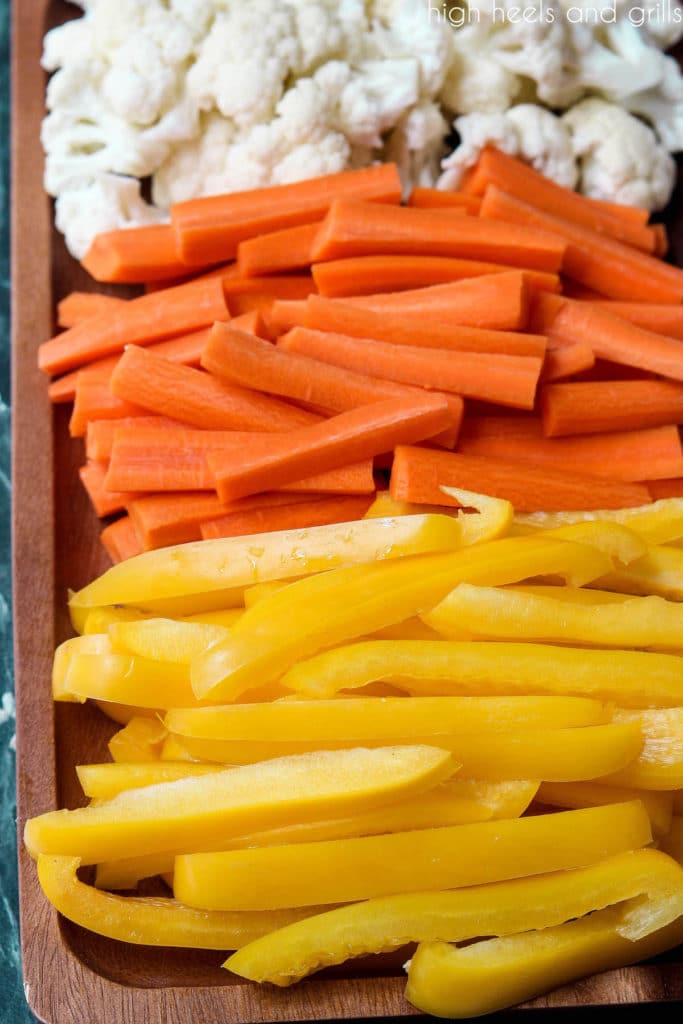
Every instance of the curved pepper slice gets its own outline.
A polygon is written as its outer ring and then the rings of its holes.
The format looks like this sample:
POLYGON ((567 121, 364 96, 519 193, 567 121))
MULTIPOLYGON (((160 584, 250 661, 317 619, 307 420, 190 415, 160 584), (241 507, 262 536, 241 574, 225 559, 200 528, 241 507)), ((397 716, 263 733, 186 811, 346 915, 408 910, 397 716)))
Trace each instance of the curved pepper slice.
POLYGON ((541 782, 536 797, 539 804, 563 808, 578 808, 590 806, 598 806, 617 801, 640 800, 649 816, 654 834, 661 837, 669 833, 672 826, 673 801, 671 794, 664 792, 653 792, 634 788, 605 785, 590 781, 565 783, 541 782))
MULTIPOLYGON (((649 912, 648 929, 659 928, 683 912, 683 870, 666 856, 651 849, 620 854, 582 868, 450 891, 423 891, 378 898, 332 910, 258 939, 228 959, 223 966, 246 979, 286 986, 317 970, 360 955, 390 951, 411 942, 461 942, 484 935, 499 936, 552 927, 616 903, 647 895, 649 912)), ((427 1011, 442 1014, 441 988, 448 988, 429 964, 424 976, 420 976, 420 962, 412 961, 411 982, 425 998, 439 999, 439 1010, 429 1006, 427 1011)))
POLYGON ((620 567, 595 581, 597 586, 609 590, 615 590, 636 595, 657 595, 679 601, 683 600, 683 549, 673 546, 662 545, 650 548, 646 555, 627 566, 620 567))
POLYGON ((178 707, 197 707, 199 703, 190 684, 189 670, 187 666, 170 662, 164 663, 130 655, 111 652, 99 654, 72 654, 67 672, 58 691, 53 690, 54 700, 84 702, 89 699, 152 709, 178 707))
POLYGON ((653 545, 670 543, 683 537, 683 498, 671 498, 659 500, 645 506, 615 510, 585 511, 568 512, 516 514, 514 518, 515 524, 538 528, 551 529, 575 523, 590 521, 599 521, 620 523, 639 535, 649 544, 653 545))
POLYGON ((175 861, 174 888, 175 897, 189 905, 211 909, 260 909, 346 902, 413 891, 416 883, 429 889, 456 888, 582 866, 608 856, 646 846, 651 840, 649 820, 640 802, 634 802, 513 819, 377 836, 225 852, 178 856, 175 861))
POLYGON ((294 665, 281 679, 281 685, 308 698, 328 698, 343 690, 359 688, 383 680, 417 697, 462 694, 495 695, 530 694, 571 695, 616 702, 625 707, 676 706, 683 703, 682 660, 676 655, 633 651, 582 649, 544 644, 449 640, 390 641, 368 640, 335 648, 294 665))
POLYGON ((434 747, 406 746, 375 750, 323 751, 161 784, 122 793, 100 806, 49 812, 27 821, 24 838, 30 854, 49 853, 80 856, 84 865, 127 856, 134 849, 138 855, 185 848, 198 849, 212 843, 218 827, 226 834, 240 835, 250 831, 363 811, 430 789, 450 776, 455 768, 450 754, 434 747))
POLYGON ((211 623, 190 622, 157 617, 142 620, 112 623, 107 630, 114 651, 166 664, 171 663, 189 666, 193 657, 200 653, 212 644, 225 639, 230 635, 230 630, 224 626, 211 623))
POLYGON ((321 650, 402 621, 433 606, 462 581, 492 586, 515 582, 541 574, 559 574, 580 585, 602 573, 604 567, 613 565, 611 557, 590 547, 565 541, 530 538, 506 538, 448 553, 355 566, 305 578, 255 604, 236 625, 230 637, 194 659, 191 668, 192 685, 198 697, 220 702, 234 700, 252 687, 277 679, 298 661, 321 650))
POLYGON ((260 913, 209 913, 185 907, 172 899, 144 897, 122 897, 99 891, 81 882, 76 873, 81 861, 76 857, 41 855, 38 859, 37 869, 41 888, 49 901, 63 916, 89 930, 107 937, 136 944, 223 950, 237 949, 276 928, 280 928, 312 912, 294 910, 260 913))
POLYGON ((676 790, 683 787, 683 707, 658 708, 639 711, 619 709, 614 714, 614 722, 639 724, 644 742, 643 748, 637 759, 600 781, 648 790, 676 790))
MULTIPOLYGON (((145 717, 137 715, 131 718, 129 722, 121 729, 116 732, 109 741, 108 746, 113 761, 120 764, 142 762, 154 763, 159 761, 163 744, 167 737, 167 730, 161 721, 156 717, 145 717)), ((101 793, 85 794, 90 797, 102 797, 101 793)))

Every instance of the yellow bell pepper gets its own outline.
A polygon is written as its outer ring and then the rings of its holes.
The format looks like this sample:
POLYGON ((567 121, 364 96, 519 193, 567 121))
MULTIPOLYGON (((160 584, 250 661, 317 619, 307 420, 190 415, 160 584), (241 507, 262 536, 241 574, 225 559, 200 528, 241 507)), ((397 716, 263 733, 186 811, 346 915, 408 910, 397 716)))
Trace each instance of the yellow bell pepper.
POLYGON ((584 696, 600 700, 617 702, 624 707, 675 706, 683 702, 682 659, 676 655, 635 651, 595 650, 530 643, 434 641, 383 641, 373 640, 337 647, 294 665, 281 679, 281 685, 310 699, 332 697, 341 690, 352 690, 382 679, 415 696, 469 694, 535 694, 584 696))
MULTIPOLYGON (((534 782, 517 781, 502 783, 489 783, 449 780, 423 794, 349 818, 294 825, 234 838, 224 838, 216 832, 214 850, 239 849, 288 843, 309 842, 414 829, 431 828, 499 818, 512 818, 521 815, 530 803, 539 785, 534 782)), ((140 879, 173 870, 174 855, 156 854, 145 857, 126 858, 97 865, 96 885, 101 888, 124 889, 134 888, 140 879)))
POLYGON ((104 654, 110 654, 112 650, 109 638, 106 634, 91 634, 78 636, 65 641, 57 647, 53 658, 52 675, 52 691, 54 700, 77 701, 78 699, 66 690, 66 679, 73 659, 76 655, 85 654, 99 655, 104 654))
POLYGON ((143 658, 157 662, 172 663, 189 666, 193 657, 200 653, 213 644, 227 638, 231 631, 222 625, 198 622, 190 622, 164 618, 150 618, 146 620, 111 623, 108 633, 114 651, 143 658))
POLYGON ((628 933, 627 910, 611 907, 587 916, 552 927, 487 940, 462 947, 436 942, 420 944, 410 963, 406 998, 421 1011, 445 1018, 469 1018, 496 1011, 531 999, 560 986, 601 971, 624 966, 659 954, 678 945, 683 939, 683 918, 679 917, 661 929, 650 931, 642 938, 631 939, 628 933))
POLYGON ((428 625, 447 637, 451 628, 468 630, 478 635, 512 640, 517 639, 583 644, 607 647, 683 648, 683 605, 654 596, 634 597, 627 601, 592 605, 558 601, 551 597, 492 587, 476 587, 465 583, 458 586, 438 605, 423 616, 428 625))
POLYGON ((150 608, 150 602, 214 592, 239 591, 241 596, 244 589, 256 583, 291 578, 333 568, 427 552, 453 549, 459 545, 460 527, 448 516, 418 515, 394 519, 372 520, 257 535, 197 542, 147 552, 114 566, 92 583, 71 597, 70 606, 76 608, 123 604, 150 608))
POLYGON ((185 748, 180 745, 176 737, 168 735, 164 741, 161 749, 160 756, 160 761, 181 762, 191 763, 196 761, 188 752, 185 748))
POLYGON ((444 513, 456 517, 462 529, 462 546, 468 546, 472 544, 495 539, 508 533, 513 519, 513 507, 508 501, 457 488, 443 486, 441 490, 448 496, 456 499, 463 508, 474 509, 474 513, 463 513, 461 509, 444 506, 425 506, 394 500, 388 491, 380 493, 366 514, 365 518, 374 518, 387 515, 402 516, 428 511, 444 513))
MULTIPOLYGON (((414 742, 437 743, 442 749, 448 749, 462 766, 461 773, 463 777, 493 781, 531 778, 565 782, 587 780, 619 771, 635 761, 643 747, 640 725, 635 721, 580 728, 519 730, 512 732, 492 732, 417 737, 413 734, 395 738, 394 743, 414 742)), ((251 764, 273 758, 296 755, 321 749, 344 749, 355 741, 274 741, 209 739, 184 736, 176 739, 192 758, 230 764, 251 764)), ((365 747, 378 747, 390 740, 363 740, 365 747)))
POLYGON ((438 634, 424 623, 419 617, 414 616, 401 622, 380 628, 371 634, 371 639, 382 640, 420 641, 427 640, 439 640, 438 634))
POLYGON ((120 730, 109 740, 108 747, 114 762, 121 764, 147 762, 157 762, 160 758, 161 750, 167 736, 167 731, 161 720, 155 717, 145 717, 139 716, 131 719, 125 727, 120 730))
POLYGON ((158 760, 152 761, 76 765, 76 773, 84 795, 89 798, 108 800, 124 791, 179 779, 213 773, 223 770, 221 766, 217 765, 186 762, 164 762, 158 760))
POLYGON ((643 506, 623 509, 594 511, 516 514, 513 523, 535 528, 552 529, 574 523, 598 521, 620 523, 639 535, 650 545, 668 544, 683 537, 683 498, 667 498, 643 506))
POLYGON ((537 801, 541 804, 563 808, 578 808, 590 806, 598 806, 617 801, 640 799, 650 818, 653 834, 660 836, 666 835, 671 827, 673 808, 673 802, 670 794, 663 792, 654 792, 625 787, 603 785, 590 781, 584 782, 560 783, 542 782, 536 794, 537 801))
POLYGON ((652 709, 639 711, 620 709, 614 715, 615 722, 626 724, 638 724, 642 732, 644 746, 638 758, 602 781, 648 790, 676 790, 683 787, 683 707, 661 709, 652 709))
POLYGON ((574 697, 437 697, 410 697, 315 700, 280 701, 272 703, 228 705, 198 709, 172 709, 166 714, 164 723, 169 732, 176 735, 210 739, 250 741, 256 736, 260 742, 334 741, 359 746, 367 742, 384 743, 389 738, 400 736, 433 736, 437 746, 441 737, 546 728, 563 728, 602 724, 609 720, 609 710, 600 702, 574 697))
POLYGON ((110 625, 121 622, 137 621, 146 618, 146 614, 133 608, 115 607, 99 607, 86 612, 82 631, 83 635, 100 634, 108 634, 110 625))
POLYGON ((650 549, 646 555, 625 567, 620 567, 594 582, 597 586, 609 590, 614 590, 637 595, 656 595, 678 601, 683 600, 683 549, 672 546, 661 545, 650 549))
POLYGON ((451 889, 583 866, 608 856, 640 848, 652 841, 649 820, 640 802, 634 802, 527 817, 376 836, 178 856, 175 861, 174 895, 183 903, 205 909, 263 909, 348 902, 424 889, 451 889))
POLYGON ((235 627, 230 637, 196 658, 191 665, 192 686, 199 698, 211 698, 216 702, 235 700, 252 687, 277 679, 295 663, 319 651, 404 620, 436 604, 461 581, 491 586, 515 582, 541 574, 561 574, 580 586, 601 573, 604 566, 613 562, 609 556, 592 548, 572 542, 534 538, 508 538, 477 545, 452 553, 428 555, 339 569, 300 580, 254 605, 235 627))
POLYGON ((675 816, 672 820, 670 828, 666 836, 663 837, 660 842, 660 849, 678 862, 683 865, 683 816, 675 816))
POLYGON ((83 703, 88 699, 111 702, 150 709, 196 706, 201 703, 197 699, 191 686, 189 667, 169 662, 165 663, 121 653, 99 654, 77 654, 71 656, 68 670, 58 691, 53 690, 54 699, 58 701, 75 701, 83 703))
MULTIPOLYGON (((223 967, 249 980, 286 986, 323 967, 343 962, 352 957, 395 950, 408 942, 463 942, 485 935, 494 936, 511 935, 536 929, 547 929, 623 901, 647 896, 652 928, 664 925, 683 910, 683 871, 668 858, 652 849, 619 854, 586 867, 451 891, 415 892, 380 898, 327 911, 253 941, 228 959, 223 967)), ((436 974, 423 984, 418 971, 409 975, 420 991, 440 997, 447 984, 436 974)))
POLYGON ((602 521, 588 521, 560 526, 545 532, 544 536, 548 538, 562 539, 593 546, 611 556, 618 562, 626 565, 646 555, 648 551, 648 545, 638 533, 619 523, 602 521))
POLYGON ((102 892, 81 882, 76 875, 80 862, 77 857, 41 855, 38 860, 38 875, 41 887, 48 900, 63 916, 89 930, 106 937, 135 944, 222 950, 236 949, 262 935, 302 918, 303 912, 294 910, 248 914, 221 913, 211 914, 182 906, 176 900, 159 898, 121 897, 102 892))
POLYGON ((282 580, 269 582, 259 583, 245 589, 244 594, 244 603, 245 609, 249 609, 260 601, 266 598, 288 586, 294 580, 282 580))
POLYGON ((604 591, 592 588, 582 588, 558 585, 556 586, 540 584, 517 584, 503 589, 518 593, 526 593, 535 596, 552 598, 559 601, 585 605, 616 604, 622 603, 633 599, 633 595, 619 593, 611 591, 604 591))
POLYGON ((109 718, 113 721, 121 725, 127 725, 133 718, 140 717, 147 717, 152 718, 158 716, 160 713, 159 709, 149 709, 139 708, 132 705, 116 704, 112 702, 100 701, 95 701, 96 706, 109 718))
POLYGON ((424 792, 453 774, 453 759, 447 752, 433 747, 409 746, 376 750, 326 751, 188 778, 122 793, 98 807, 52 811, 27 821, 24 839, 30 854, 51 853, 80 856, 84 864, 125 857, 133 850, 139 855, 183 848, 199 849, 212 842, 217 828, 238 835, 255 830, 361 812, 410 795, 424 792))

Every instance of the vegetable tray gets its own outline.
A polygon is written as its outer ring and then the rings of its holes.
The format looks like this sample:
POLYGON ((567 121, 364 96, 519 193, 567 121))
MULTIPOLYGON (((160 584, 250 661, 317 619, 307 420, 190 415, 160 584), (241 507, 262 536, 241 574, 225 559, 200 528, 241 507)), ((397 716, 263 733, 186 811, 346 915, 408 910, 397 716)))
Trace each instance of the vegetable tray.
MULTIPOLYGON (((17 711, 18 824, 20 836, 26 818, 59 806, 76 806, 81 800, 73 765, 102 759, 114 726, 93 705, 53 704, 49 682, 53 648, 70 634, 66 605, 67 587, 80 588, 106 567, 94 517, 77 476, 80 445, 69 439, 65 405, 50 406, 44 377, 36 368, 36 346, 54 333, 54 303, 71 290, 90 288, 85 272, 70 258, 52 224, 52 208, 42 186, 42 154, 38 135, 44 110, 45 79, 39 64, 44 31, 79 12, 73 5, 53 0, 15 0, 13 7, 13 282, 14 592, 17 711)), ((404 1000, 405 976, 401 966, 410 951, 387 958, 353 962, 344 969, 325 972, 289 991, 249 984, 221 970, 222 953, 132 946, 99 937, 59 918, 40 892, 35 871, 21 843, 19 858, 23 963, 26 997, 38 1019, 55 1024, 101 1024, 102 1020, 173 1024, 282 1021, 414 1016, 418 1013, 404 1000)), ((538 1012, 549 1008, 662 1002, 683 999, 683 969, 679 951, 645 965, 609 972, 557 991, 522 1008, 538 1012)), ((674 217, 670 218, 675 254, 683 256, 683 230, 677 237, 674 217)))

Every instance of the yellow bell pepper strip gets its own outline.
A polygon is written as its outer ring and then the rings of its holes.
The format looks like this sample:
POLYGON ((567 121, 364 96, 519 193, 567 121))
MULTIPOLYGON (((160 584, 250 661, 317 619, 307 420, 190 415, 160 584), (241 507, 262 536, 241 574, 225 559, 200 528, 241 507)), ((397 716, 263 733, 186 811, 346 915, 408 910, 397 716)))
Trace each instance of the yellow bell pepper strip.
POLYGON ((442 486, 441 490, 449 497, 459 502, 462 508, 475 509, 473 513, 463 512, 457 516, 462 529, 462 544, 466 546, 493 540, 508 534, 513 520, 514 510, 512 504, 507 500, 480 494, 459 488, 442 486))
POLYGON ((432 735, 436 746, 442 736, 547 728, 563 728, 602 724, 609 720, 611 711, 600 702, 572 697, 436 697, 360 697, 356 699, 302 700, 230 705, 197 709, 172 709, 166 714, 164 723, 169 732, 176 735, 210 739, 250 741, 255 737, 261 742, 331 741, 359 745, 369 742, 384 743, 388 737, 420 735, 432 735))
POLYGON ((662 649, 683 647, 683 605, 654 596, 633 598, 624 602, 591 605, 557 601, 553 598, 506 589, 473 586, 465 583, 458 586, 436 607, 423 616, 428 625, 447 637, 451 626, 488 637, 583 644, 606 647, 634 648, 645 647, 662 649))
POLYGON ((197 759, 193 758, 185 748, 181 746, 176 737, 168 735, 162 745, 159 759, 162 761, 196 763, 197 759))
POLYGON ((84 795, 89 798, 108 800, 124 791, 189 777, 213 773, 224 769, 218 765, 181 762, 144 761, 77 765, 75 770, 84 795))
POLYGON ((661 850, 683 865, 683 817, 679 816, 675 816, 672 820, 670 828, 666 836, 662 838, 659 845, 661 850))
POLYGON ((590 547, 559 540, 532 538, 506 538, 443 554, 427 555, 338 569, 301 580, 263 600, 247 611, 228 639, 193 659, 191 670, 192 687, 199 698, 212 698, 215 702, 234 701, 249 689, 278 678, 298 661, 322 650, 402 621, 435 605, 460 581, 492 586, 516 582, 541 574, 563 575, 570 581, 580 586, 601 573, 601 567, 613 563, 610 557, 590 547))
POLYGON ((651 709, 639 711, 620 709, 615 712, 613 721, 625 724, 639 724, 644 742, 642 751, 637 759, 600 781, 648 790, 675 790, 683 787, 683 707, 660 709, 651 709))
POLYGON ((249 980, 287 986, 324 967, 341 963, 355 956, 392 951, 410 942, 462 942, 484 935, 499 936, 552 927, 611 905, 646 895, 653 910, 653 927, 682 911, 683 872, 666 857, 651 849, 619 854, 586 867, 451 891, 420 891, 374 899, 325 912, 253 941, 228 959, 223 967, 249 980))
POLYGON ((207 913, 183 906, 173 899, 117 896, 102 892, 79 881, 76 873, 80 863, 78 857, 40 855, 37 866, 40 885, 49 902, 66 918, 97 934, 134 944, 223 950, 236 949, 264 934, 302 918, 302 912, 294 910, 251 914, 207 913))
MULTIPOLYGON (((521 730, 513 732, 493 732, 417 737, 413 734, 392 739, 395 745, 410 742, 438 743, 441 748, 451 751, 462 766, 461 775, 468 778, 495 781, 532 778, 563 782, 589 780, 616 772, 635 761, 643 747, 640 725, 635 721, 580 728, 521 730)), ((176 739, 192 758, 228 764, 251 764, 278 757, 298 755, 320 749, 346 749, 355 741, 252 741, 208 739, 185 736, 176 739)), ((363 740, 364 746, 371 748, 390 742, 390 740, 363 740)))
POLYGON ((132 608, 116 607, 100 607, 86 612, 82 631, 83 635, 102 634, 108 634, 109 626, 115 623, 140 620, 146 617, 145 613, 132 608))
POLYGON ((56 648, 53 660, 52 673, 52 691, 54 700, 76 701, 77 699, 66 690, 65 683, 73 658, 77 655, 84 654, 98 655, 111 653, 112 649, 108 634, 92 634, 90 635, 80 635, 63 642, 56 648))
POLYGON ((230 630, 220 625, 197 622, 182 622, 177 620, 162 618, 150 618, 145 620, 114 623, 110 625, 108 634, 114 651, 143 658, 157 662, 172 663, 189 666, 193 657, 215 643, 225 639, 230 635, 230 630))
POLYGON ((181 902, 204 909, 264 909, 348 902, 424 889, 449 889, 579 867, 615 854, 642 847, 651 841, 650 822, 640 802, 634 802, 542 815, 375 836, 211 853, 200 853, 178 856, 175 861, 174 894, 181 902))
POLYGON ((648 546, 641 536, 624 525, 613 522, 596 521, 570 524, 547 531, 545 537, 569 540, 594 546, 610 555, 619 563, 627 565, 647 554, 648 546))
POLYGON ((52 691, 56 701, 75 701, 83 703, 88 699, 124 704, 145 708, 196 707, 199 703, 190 684, 190 671, 187 666, 169 662, 165 663, 126 654, 78 654, 71 655, 69 667, 59 692, 52 691))
POLYGON ((559 585, 555 586, 539 584, 519 584, 504 588, 517 593, 526 593, 535 596, 552 598, 559 601, 570 603, 586 605, 617 604, 634 599, 633 595, 601 590, 590 588, 581 588, 559 585))
POLYGON ((243 597, 245 609, 249 609, 260 601, 289 585, 294 580, 282 580, 260 583, 252 586, 245 589, 243 597))
POLYGON ((153 763, 159 761, 163 745, 168 735, 165 727, 159 718, 138 716, 131 718, 127 725, 112 736, 107 746, 114 762, 119 764, 136 763, 153 763))
POLYGON ((611 907, 587 916, 552 927, 487 940, 462 947, 436 942, 420 944, 410 963, 406 999, 419 1009, 442 1018, 468 1019, 497 1011, 534 998, 562 985, 605 970, 626 966, 676 947, 683 939, 683 921, 681 917, 662 928, 632 941, 624 917, 629 911, 611 907))
POLYGON ((113 721, 123 726, 128 724, 133 718, 140 717, 146 717, 153 718, 164 714, 158 709, 143 709, 130 705, 116 704, 112 702, 100 701, 96 701, 95 704, 105 715, 113 721))
POLYGON ((562 512, 537 512, 526 514, 517 513, 514 518, 514 524, 535 528, 552 529, 574 523, 592 521, 613 522, 620 523, 639 535, 650 545, 668 544, 683 537, 683 498, 667 498, 639 507, 614 510, 562 512))
POLYGON ((239 608, 229 608, 195 613, 182 616, 178 621, 191 623, 194 622, 223 627, 230 630, 242 616, 245 610, 241 607, 239 608))
POLYGON ((617 801, 640 799, 649 816, 653 832, 657 836, 667 835, 671 827, 673 808, 673 802, 670 794, 662 792, 654 792, 625 787, 603 785, 590 781, 585 782, 561 783, 542 782, 536 794, 537 803, 562 808, 578 808, 590 806, 598 806, 617 801))
POLYGON ((427 640, 439 640, 438 634, 424 623, 419 617, 414 616, 401 622, 381 628, 371 634, 371 639, 382 640, 420 641, 427 640))
MULTIPOLYGON (((325 840, 444 826, 500 818, 518 817, 527 808, 538 788, 535 782, 486 783, 454 780, 449 780, 423 794, 349 818, 293 825, 238 837, 223 838, 217 831, 214 850, 236 849, 325 840)), ((133 889, 140 879, 173 870, 175 856, 166 853, 105 862, 97 866, 96 885, 101 888, 133 889)))
POLYGON ((678 601, 683 601, 683 549, 669 545, 662 545, 651 548, 645 556, 625 567, 620 567, 594 582, 598 587, 638 595, 656 595, 678 601))
POLYGON ((256 583, 291 578, 334 568, 428 552, 455 549, 460 543, 460 527, 450 516, 424 515, 361 521, 242 537, 195 542, 144 553, 110 569, 71 598, 70 607, 78 608, 120 604, 149 607, 149 602, 210 592, 243 589, 256 583))
POLYGON ((625 707, 672 706, 683 704, 682 659, 677 655, 634 651, 580 649, 542 644, 450 640, 390 641, 368 640, 335 648, 295 664, 281 679, 281 685, 309 699, 331 697, 343 690, 350 691, 376 681, 385 681, 417 697, 464 694, 494 695, 533 694, 582 696, 604 701, 613 701, 625 707))
POLYGON ((184 848, 200 849, 212 841, 217 829, 237 836, 250 831, 365 811, 427 790, 453 774, 453 758, 441 749, 416 745, 375 750, 325 751, 155 785, 122 793, 100 806, 48 812, 27 822, 24 839, 30 854, 51 853, 79 856, 85 864, 128 856, 133 849, 138 855, 184 848))

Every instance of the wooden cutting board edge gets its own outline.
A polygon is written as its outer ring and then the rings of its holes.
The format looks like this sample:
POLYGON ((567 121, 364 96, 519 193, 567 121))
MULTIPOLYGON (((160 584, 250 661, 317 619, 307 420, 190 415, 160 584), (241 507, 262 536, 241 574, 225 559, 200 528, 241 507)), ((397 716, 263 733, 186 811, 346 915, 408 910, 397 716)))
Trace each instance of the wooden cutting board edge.
MULTIPOLYGON (((17 705, 17 782, 21 927, 24 985, 29 1006, 45 1024, 100 1024, 105 1020, 143 1024, 213 1024, 417 1016, 417 1012, 403 999, 404 979, 396 977, 314 979, 290 991, 248 985, 154 987, 130 986, 109 980, 91 967, 71 949, 55 913, 41 894, 33 864, 20 841, 26 818, 57 806, 55 718, 49 683, 55 632, 55 603, 53 419, 43 375, 36 368, 36 347, 52 333, 52 208, 42 186, 43 158, 38 131, 44 112, 44 77, 38 72, 44 26, 51 0, 12 0, 12 322, 13 532, 14 632, 17 705)), ((521 1009, 576 1008, 683 1000, 683 971, 678 964, 660 963, 609 972, 541 997, 521 1009)))

